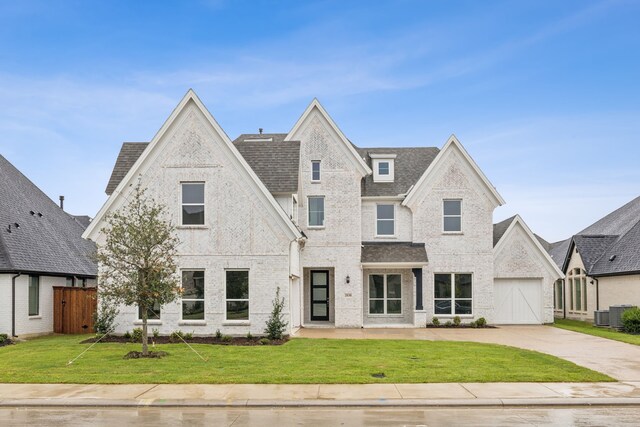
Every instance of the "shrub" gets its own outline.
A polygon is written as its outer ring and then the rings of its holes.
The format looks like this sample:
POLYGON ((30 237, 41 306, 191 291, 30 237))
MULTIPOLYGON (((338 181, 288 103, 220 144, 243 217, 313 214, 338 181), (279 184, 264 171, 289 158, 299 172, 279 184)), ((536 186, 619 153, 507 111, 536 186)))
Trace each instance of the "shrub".
POLYGON ((226 335, 222 335, 221 340, 222 342, 226 342, 227 343, 232 341, 232 336, 228 335, 224 334, 226 335))
POLYGON ((155 328, 152 331, 153 336, 156 340, 159 336, 159 329, 155 328))
POLYGON ((254 337, 253 336, 250 331, 249 333, 248 331, 246 338, 249 340, 253 340, 254 337))
POLYGON ((447 321, 445 324, 445 327, 451 327, 453 325, 451 321, 447 321))
POLYGON ((438 318, 434 316, 432 319, 432 324, 435 326, 439 326, 440 324, 440 322, 438 318))
POLYGON ((632 334, 640 334, 640 308, 635 307, 627 310, 623 312, 622 318, 623 328, 624 332, 632 334))
POLYGON ((476 321, 473 321, 469 323, 469 327, 473 328, 477 328, 478 326, 478 325, 476 321))
POLYGON ((141 343, 142 341, 142 335, 143 333, 142 328, 134 328, 131 335, 131 342, 137 343, 141 343))
POLYGON ((174 331, 173 331, 170 336, 169 341, 173 343, 178 342, 180 342, 184 340, 184 334, 182 331, 178 330, 174 331))
POLYGON ((94 320, 94 327, 96 334, 102 336, 110 333, 113 331, 115 324, 115 319, 119 312, 116 305, 106 298, 101 298, 98 310, 97 309, 93 316, 94 320))
POLYGON ((123 335, 124 338, 128 340, 131 339, 131 333, 127 330, 123 335))
POLYGON ((4 334, 0 334, 0 344, 2 344, 6 342, 7 340, 8 342, 8 335, 3 333, 4 334))
POLYGON ((184 339, 188 341, 193 339, 193 332, 189 332, 191 333, 185 333, 184 335, 184 339))
POLYGON ((276 291, 276 295, 273 301, 273 306, 271 314, 266 323, 265 334, 271 340, 278 340, 282 339, 288 323, 284 321, 282 312, 285 304, 284 298, 280 298, 280 288, 278 287, 276 291))
POLYGON ((486 319, 483 317, 482 317, 476 320, 477 327, 485 327, 487 324, 486 319))
POLYGON ((456 326, 460 326, 461 322, 461 318, 459 316, 455 316, 453 319, 453 324, 456 326))
POLYGON ((221 340, 223 335, 219 329, 217 329, 215 333, 215 337, 217 340, 221 340))
POLYGON ((270 341, 268 338, 264 337, 259 340, 259 341, 261 345, 267 345, 271 342, 270 341))

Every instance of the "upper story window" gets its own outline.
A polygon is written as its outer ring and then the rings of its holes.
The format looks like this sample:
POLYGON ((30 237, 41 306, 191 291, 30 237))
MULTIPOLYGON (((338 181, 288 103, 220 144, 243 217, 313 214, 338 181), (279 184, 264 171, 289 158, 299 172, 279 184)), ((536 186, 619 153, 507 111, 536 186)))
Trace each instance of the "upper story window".
POLYGON ((376 221, 376 236, 395 236, 395 204, 378 204, 376 207, 377 214, 376 221))
POLYGON ((204 190, 204 182, 190 182, 186 183, 182 183, 182 225, 204 225, 205 221, 204 217, 205 213, 204 190))
POLYGON ((324 219, 325 215, 324 210, 324 196, 308 196, 308 227, 324 227, 324 219))
POLYGON ((443 200, 443 232, 461 232, 461 219, 462 215, 461 212, 461 208, 462 200, 443 200))
POLYGON ((321 178, 321 173, 320 166, 321 162, 317 160, 311 162, 312 167, 311 170, 311 181, 314 182, 320 182, 321 178))
POLYGON ((370 153, 369 155, 372 160, 373 172, 373 176, 374 182, 394 182, 394 161, 397 155, 393 154, 384 154, 370 153))

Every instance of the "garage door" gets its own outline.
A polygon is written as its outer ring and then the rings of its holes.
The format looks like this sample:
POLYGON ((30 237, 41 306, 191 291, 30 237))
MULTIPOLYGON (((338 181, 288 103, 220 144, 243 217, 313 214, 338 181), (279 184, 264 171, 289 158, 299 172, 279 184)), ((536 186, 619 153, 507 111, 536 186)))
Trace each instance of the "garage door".
POLYGON ((500 324, 542 324, 542 282, 538 279, 494 279, 494 291, 495 323, 500 324))

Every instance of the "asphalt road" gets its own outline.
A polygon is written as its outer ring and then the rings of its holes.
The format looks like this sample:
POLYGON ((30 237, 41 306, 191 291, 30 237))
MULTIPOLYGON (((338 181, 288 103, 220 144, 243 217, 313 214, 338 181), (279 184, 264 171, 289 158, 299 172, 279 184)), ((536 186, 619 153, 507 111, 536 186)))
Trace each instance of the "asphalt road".
POLYGON ((149 408, 129 409, 105 408, 0 408, 0 426, 98 426, 121 427, 129 425, 158 427, 186 425, 193 426, 276 426, 280 427, 291 426, 625 426, 640 425, 640 407, 600 407, 593 408, 497 408, 377 409, 344 409, 334 408, 312 409, 212 409, 190 408, 149 408))

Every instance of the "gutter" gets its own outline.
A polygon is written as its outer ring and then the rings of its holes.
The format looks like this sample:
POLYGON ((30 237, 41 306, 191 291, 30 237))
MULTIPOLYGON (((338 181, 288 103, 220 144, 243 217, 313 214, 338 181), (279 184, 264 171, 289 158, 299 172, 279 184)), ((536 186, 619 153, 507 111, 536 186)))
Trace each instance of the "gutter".
POLYGON ((12 276, 12 337, 16 337, 15 324, 16 326, 15 319, 16 302, 15 281, 16 279, 21 276, 21 273, 17 273, 16 275, 12 276))

